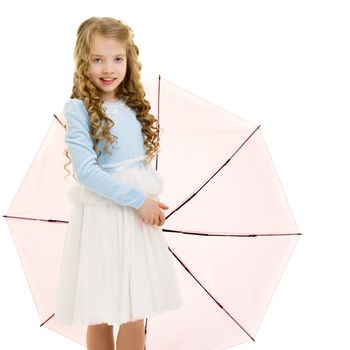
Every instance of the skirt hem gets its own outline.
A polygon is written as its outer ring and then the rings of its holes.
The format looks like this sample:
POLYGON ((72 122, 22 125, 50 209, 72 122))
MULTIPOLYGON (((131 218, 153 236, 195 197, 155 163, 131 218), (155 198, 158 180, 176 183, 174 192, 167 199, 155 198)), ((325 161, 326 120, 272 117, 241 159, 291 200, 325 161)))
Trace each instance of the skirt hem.
POLYGON ((160 309, 156 309, 150 312, 143 313, 133 317, 133 318, 124 319, 119 321, 118 320, 112 321, 102 321, 88 322, 88 323, 80 321, 72 322, 67 322, 55 320, 56 323, 61 324, 70 325, 81 326, 85 326, 102 324, 106 323, 107 325, 118 326, 121 324, 129 322, 133 322, 147 318, 149 318, 166 313, 164 312, 175 310, 182 306, 182 302, 180 302, 180 303, 174 306, 164 307, 166 308, 160 309))

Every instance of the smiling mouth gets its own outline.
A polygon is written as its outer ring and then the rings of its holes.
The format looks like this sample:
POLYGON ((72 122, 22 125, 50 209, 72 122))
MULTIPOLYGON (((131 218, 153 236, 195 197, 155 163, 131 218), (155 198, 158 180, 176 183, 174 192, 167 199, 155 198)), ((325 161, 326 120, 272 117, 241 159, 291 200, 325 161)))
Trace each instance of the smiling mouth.
POLYGON ((101 82, 104 86, 108 86, 113 85, 114 81, 116 80, 116 78, 112 79, 106 79, 100 78, 101 82))

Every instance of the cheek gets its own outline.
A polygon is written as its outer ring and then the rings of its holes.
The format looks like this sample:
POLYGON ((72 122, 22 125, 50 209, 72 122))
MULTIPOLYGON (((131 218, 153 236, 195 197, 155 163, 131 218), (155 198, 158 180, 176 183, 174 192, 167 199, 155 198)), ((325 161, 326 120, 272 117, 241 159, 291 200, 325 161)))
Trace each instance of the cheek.
POLYGON ((99 74, 99 71, 98 67, 97 67, 93 65, 92 64, 89 68, 89 72, 92 77, 93 77, 99 74))
POLYGON ((119 71, 123 73, 125 73, 127 69, 127 64, 126 63, 124 64, 119 67, 119 71))

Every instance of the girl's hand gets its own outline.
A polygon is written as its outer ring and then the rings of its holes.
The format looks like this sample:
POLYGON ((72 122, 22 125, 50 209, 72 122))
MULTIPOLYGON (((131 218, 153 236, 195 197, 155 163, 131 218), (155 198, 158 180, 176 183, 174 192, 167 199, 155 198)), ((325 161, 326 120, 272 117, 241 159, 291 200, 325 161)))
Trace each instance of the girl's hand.
POLYGON ((138 209, 136 209, 137 212, 145 224, 156 225, 160 226, 164 224, 165 218, 163 212, 160 208, 165 209, 169 209, 169 207, 162 203, 154 200, 148 197, 146 197, 146 199, 143 205, 138 209))

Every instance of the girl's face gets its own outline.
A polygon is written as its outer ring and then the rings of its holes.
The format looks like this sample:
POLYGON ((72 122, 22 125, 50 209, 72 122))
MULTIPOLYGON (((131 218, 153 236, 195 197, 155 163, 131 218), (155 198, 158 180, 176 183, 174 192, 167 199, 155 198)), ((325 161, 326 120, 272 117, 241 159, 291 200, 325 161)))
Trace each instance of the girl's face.
POLYGON ((99 91, 101 98, 105 101, 116 101, 115 95, 115 91, 117 87, 123 80, 125 76, 127 67, 126 54, 125 48, 123 46, 120 42, 114 39, 105 37, 99 34, 95 34, 93 40, 90 52, 89 63, 89 70, 88 70, 91 82, 94 84, 99 91), (103 78, 110 79, 114 79, 112 82, 103 80, 103 78))

